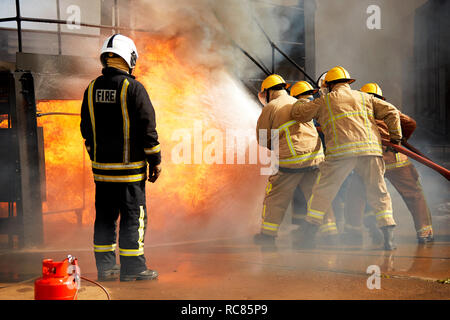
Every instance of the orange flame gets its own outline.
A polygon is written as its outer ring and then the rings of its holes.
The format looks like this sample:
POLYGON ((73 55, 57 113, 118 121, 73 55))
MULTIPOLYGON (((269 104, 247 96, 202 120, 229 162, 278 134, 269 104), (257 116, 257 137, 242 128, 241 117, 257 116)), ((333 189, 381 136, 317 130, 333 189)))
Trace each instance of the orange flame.
MULTIPOLYGON (((42 116, 38 118, 38 126, 42 126, 44 130, 45 166, 46 178, 46 200, 43 205, 43 212, 52 212, 71 209, 79 209, 83 208, 83 197, 87 197, 85 200, 93 201, 92 191, 93 187, 90 171, 90 166, 88 162, 89 157, 85 153, 83 142, 79 128, 80 120, 79 116, 55 115, 42 116), (82 193, 84 188, 86 188, 86 193, 82 193)), ((77 100, 53 100, 49 101, 41 101, 37 104, 37 108, 41 113, 62 112, 78 114, 80 111, 81 101, 77 100)), ((59 219, 61 217, 70 222, 76 222, 75 215, 62 214, 54 217, 49 215, 47 219, 59 219)))
MULTIPOLYGON (((155 184, 147 183, 147 196, 150 227, 157 230, 167 230, 170 226, 181 225, 190 220, 207 221, 216 214, 217 206, 228 207, 232 211, 231 198, 248 203, 244 210, 256 210, 258 202, 251 202, 262 190, 265 178, 258 175, 259 165, 174 164, 171 160, 171 151, 178 142, 172 140, 173 130, 180 128, 192 129, 195 122, 201 120, 204 128, 213 128, 224 131, 225 127, 213 114, 212 102, 205 99, 203 94, 208 91, 210 77, 207 67, 189 65, 178 59, 175 53, 177 48, 184 40, 180 38, 166 39, 150 38, 140 38, 137 43, 140 50, 140 55, 135 73, 136 77, 146 88, 156 111, 159 138, 162 148, 162 174, 155 184)), ((80 207, 83 202, 83 185, 86 192, 86 207, 82 222, 91 224, 95 216, 94 203, 94 190, 89 160, 86 155, 86 171, 83 173, 83 144, 79 129, 79 117, 63 116, 40 117, 39 123, 44 129, 47 183, 47 199, 43 211, 80 207)), ((42 112, 58 111, 80 113, 81 101, 40 101, 37 108, 42 112)), ((248 216, 229 211, 227 219, 240 219, 243 224, 248 223, 255 216, 245 212, 248 216)), ((74 221, 74 215, 64 215, 65 219, 74 221)))

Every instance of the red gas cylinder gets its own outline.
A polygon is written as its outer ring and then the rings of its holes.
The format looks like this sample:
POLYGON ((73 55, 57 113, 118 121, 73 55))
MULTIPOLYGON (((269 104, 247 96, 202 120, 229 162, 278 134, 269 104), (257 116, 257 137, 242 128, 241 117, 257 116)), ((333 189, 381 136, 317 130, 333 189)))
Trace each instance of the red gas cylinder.
POLYGON ((35 281, 35 300, 76 300, 80 281, 79 270, 77 262, 77 259, 69 255, 66 259, 60 262, 55 262, 51 259, 43 259, 42 277, 35 281))

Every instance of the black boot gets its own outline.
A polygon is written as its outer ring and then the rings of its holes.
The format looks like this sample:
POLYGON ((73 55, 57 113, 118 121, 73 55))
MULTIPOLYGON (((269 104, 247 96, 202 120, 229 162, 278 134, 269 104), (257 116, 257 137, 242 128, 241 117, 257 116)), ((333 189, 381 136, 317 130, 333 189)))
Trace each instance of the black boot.
POLYGON ((382 245, 383 241, 383 235, 380 231, 380 230, 377 226, 375 216, 371 215, 369 215, 364 217, 364 225, 368 228, 368 232, 372 242, 372 245, 377 246, 378 246, 382 245))
POLYGON ((380 231, 378 227, 374 226, 375 227, 370 227, 368 230, 369 235, 374 246, 378 246, 382 244, 383 242, 383 235, 380 231))
POLYGON ((315 237, 318 230, 319 226, 306 222, 302 225, 302 233, 298 241, 294 242, 293 244, 295 249, 312 249, 316 247, 315 237))
POLYGON ((153 280, 157 278, 159 276, 158 275, 157 271, 148 269, 139 273, 133 274, 121 274, 120 277, 120 281, 125 281, 144 280, 153 280))
POLYGON ((427 244, 433 242, 434 242, 434 238, 432 234, 430 234, 428 235, 423 237, 419 236, 417 237, 418 239, 418 243, 421 244, 427 244))
POLYGON ((396 226, 384 226, 386 227, 381 227, 384 237, 384 250, 390 251, 396 249, 396 245, 394 243, 394 227, 396 226))
POLYGON ((98 273, 98 281, 114 281, 118 279, 118 276, 120 272, 120 265, 116 265, 111 268, 112 269, 104 270, 99 270, 98 273))
POLYGON ((322 236, 321 238, 320 244, 324 245, 325 246, 334 248, 338 247, 341 243, 340 240, 340 236, 337 234, 329 234, 322 236))

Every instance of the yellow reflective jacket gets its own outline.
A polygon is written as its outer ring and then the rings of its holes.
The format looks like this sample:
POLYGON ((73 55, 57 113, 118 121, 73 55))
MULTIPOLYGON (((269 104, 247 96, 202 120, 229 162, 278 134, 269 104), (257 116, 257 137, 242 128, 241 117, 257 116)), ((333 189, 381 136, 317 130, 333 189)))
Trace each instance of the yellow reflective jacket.
POLYGON ((327 158, 342 158, 367 155, 382 156, 382 148, 380 134, 375 119, 383 120, 386 124, 389 130, 390 138, 395 139, 401 139, 402 135, 400 123, 399 111, 391 104, 387 102, 360 91, 352 90, 348 84, 337 84, 329 94, 306 103, 300 100, 293 105, 291 114, 292 119, 302 122, 308 122, 315 118, 318 121, 324 134, 327 158))
MULTIPOLYGON (((271 129, 278 129, 279 145, 279 166, 289 168, 304 168, 317 165, 324 160, 324 155, 321 141, 313 122, 300 123, 291 119, 291 112, 292 106, 297 100, 287 94, 286 90, 281 90, 272 92, 272 99, 263 109, 257 123, 257 132, 258 142, 260 142, 260 134, 265 134, 268 142, 268 147, 271 148, 271 129), (260 129, 265 129, 265 132, 260 132, 260 129)), ((304 103, 309 100, 302 99, 304 103)))

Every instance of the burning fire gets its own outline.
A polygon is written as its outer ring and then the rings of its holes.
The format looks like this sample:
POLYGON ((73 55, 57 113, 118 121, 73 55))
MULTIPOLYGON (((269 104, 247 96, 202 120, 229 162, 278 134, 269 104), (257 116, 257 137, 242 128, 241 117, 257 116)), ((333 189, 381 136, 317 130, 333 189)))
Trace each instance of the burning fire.
MULTIPOLYGON (((177 58, 176 50, 184 38, 161 39, 140 37, 137 43, 140 55, 134 74, 147 90, 156 112, 159 137, 162 148, 162 174, 155 184, 147 183, 147 199, 149 218, 149 228, 157 230, 166 230, 172 226, 182 226, 188 221, 207 221, 215 215, 218 207, 226 207, 230 210, 237 210, 233 204, 239 201, 249 204, 244 210, 253 212, 227 212, 227 219, 240 219, 240 223, 255 223, 253 214, 258 207, 260 198, 255 203, 250 200, 264 188, 264 177, 259 176, 259 165, 175 164, 171 161, 171 151, 178 142, 172 140, 173 130, 180 128, 192 129, 195 121, 201 120, 204 128, 212 128, 224 131, 227 126, 215 115, 214 102, 206 95, 212 82, 210 71, 206 67, 189 65, 177 58)), ((50 116, 39 118, 39 125, 44 127, 47 197, 43 212, 83 207, 83 187, 85 191, 86 209, 83 213, 83 223, 91 224, 95 218, 94 201, 94 185, 88 157, 85 153, 85 169, 83 169, 83 143, 79 128, 79 116, 50 116)), ((81 101, 55 100, 51 101, 40 101, 37 107, 41 112, 80 112, 81 101)), ((59 216, 74 223, 76 215, 64 214, 59 216)), ((50 215, 45 219, 52 219, 50 215)))
MULTIPOLYGON (((44 130, 45 163, 46 179, 46 200, 43 205, 43 212, 52 212, 71 209, 79 209, 83 208, 83 197, 86 196, 86 203, 93 203, 93 183, 91 178, 89 158, 83 146, 83 140, 79 128, 80 121, 79 116, 57 115, 42 116, 38 118, 38 126, 42 126, 44 130), (82 194, 85 187, 86 193, 82 194)), ((78 114, 80 111, 81 101, 77 100, 52 100, 50 101, 40 101, 37 105, 38 113, 43 113, 61 112, 78 114)), ((48 215, 46 219, 60 219, 61 217, 70 222, 76 222, 76 216, 69 214, 59 214, 56 216, 48 215)))

